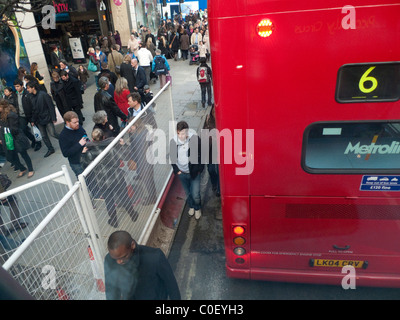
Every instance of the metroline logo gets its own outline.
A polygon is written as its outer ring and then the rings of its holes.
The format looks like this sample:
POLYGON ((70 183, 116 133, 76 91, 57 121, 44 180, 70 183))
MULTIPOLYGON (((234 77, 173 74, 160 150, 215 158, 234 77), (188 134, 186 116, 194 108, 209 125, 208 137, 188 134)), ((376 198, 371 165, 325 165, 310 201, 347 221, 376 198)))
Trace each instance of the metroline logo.
POLYGON ((380 144, 371 143, 370 145, 361 145, 361 142, 359 142, 353 146, 353 145, 350 141, 344 153, 345 154, 353 153, 356 154, 377 154, 375 153, 382 154, 400 154, 400 142, 396 141, 392 141, 391 145, 385 144, 380 145, 380 144))

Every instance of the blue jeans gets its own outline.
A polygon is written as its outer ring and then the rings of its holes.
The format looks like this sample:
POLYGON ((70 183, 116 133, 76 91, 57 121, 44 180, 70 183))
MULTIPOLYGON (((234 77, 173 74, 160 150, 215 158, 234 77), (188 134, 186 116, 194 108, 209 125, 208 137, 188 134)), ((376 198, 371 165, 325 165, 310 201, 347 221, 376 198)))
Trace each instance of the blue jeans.
POLYGON ((200 174, 194 179, 192 179, 189 173, 183 173, 183 172, 177 176, 179 177, 179 178, 182 183, 184 189, 186 194, 189 207, 189 208, 193 208, 196 210, 200 210, 201 208, 200 186, 200 174))

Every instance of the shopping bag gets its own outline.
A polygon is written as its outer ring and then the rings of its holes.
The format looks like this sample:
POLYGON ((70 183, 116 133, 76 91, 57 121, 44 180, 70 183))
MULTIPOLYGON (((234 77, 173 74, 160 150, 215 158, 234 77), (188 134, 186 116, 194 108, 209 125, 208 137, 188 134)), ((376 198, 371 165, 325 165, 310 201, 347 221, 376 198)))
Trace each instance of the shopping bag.
POLYGON ((11 133, 9 128, 4 128, 4 137, 6 145, 7 150, 11 150, 10 151, 14 150, 14 141, 11 133))
POLYGON ((172 84, 172 77, 169 72, 166 76, 166 80, 167 84, 169 81, 171 86, 172 84))
POLYGON ((97 72, 98 70, 98 68, 90 59, 88 65, 88 70, 93 72, 97 72))
POLYGON ((37 127, 38 126, 33 125, 35 126, 32 126, 32 134, 34 135, 35 139, 36 142, 40 142, 42 139, 42 137, 40 131, 37 127))

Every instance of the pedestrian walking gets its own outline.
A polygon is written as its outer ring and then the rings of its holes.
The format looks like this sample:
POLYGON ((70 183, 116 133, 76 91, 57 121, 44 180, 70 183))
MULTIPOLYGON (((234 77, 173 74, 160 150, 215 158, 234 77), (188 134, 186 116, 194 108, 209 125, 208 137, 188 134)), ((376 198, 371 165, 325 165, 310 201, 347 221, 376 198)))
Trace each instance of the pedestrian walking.
POLYGON ((191 131, 189 133, 189 125, 184 121, 179 121, 176 128, 177 133, 170 142, 170 154, 172 167, 174 172, 179 178, 182 184, 186 194, 189 208, 189 216, 195 216, 196 220, 200 219, 202 214, 201 210, 200 179, 204 166, 201 162, 201 141, 200 137, 191 131))
POLYGON ((144 69, 146 77, 147 84, 149 83, 150 79, 151 65, 153 60, 153 56, 150 51, 146 48, 144 44, 140 43, 139 46, 140 48, 137 53, 137 58, 139 62, 139 65, 144 69))
POLYGON ((90 76, 87 69, 82 65, 79 65, 78 70, 78 79, 80 80, 83 87, 83 90, 86 90, 87 86, 87 81, 90 76))
POLYGON ((63 118, 65 123, 64 127, 60 134, 59 144, 62 152, 63 156, 67 158, 69 162, 71 168, 77 177, 83 172, 83 168, 80 160, 82 151, 87 142, 88 138, 86 132, 83 127, 79 123, 79 118, 77 114, 73 111, 69 111, 65 113, 63 118))
POLYGON ((15 165, 15 169, 20 171, 17 176, 17 178, 22 178, 28 171, 28 178, 33 177, 34 173, 32 162, 27 152, 30 147, 30 142, 19 126, 18 115, 15 108, 5 100, 0 100, 0 135, 1 143, 8 159, 10 159, 10 162, 15 165), (28 169, 20 162, 19 155, 23 158, 28 168, 28 169), (7 140, 11 138, 11 144, 7 140), (8 139, 7 135, 10 135, 8 139))
POLYGON ((77 77, 75 77, 63 70, 59 73, 63 82, 69 108, 77 114, 79 118, 80 124, 81 126, 85 120, 81 110, 83 107, 83 101, 81 88, 81 84, 77 77))
POLYGON ((153 72, 159 77, 160 83, 160 88, 164 87, 166 83, 166 76, 169 72, 170 71, 170 67, 167 60, 164 55, 161 54, 161 50, 160 49, 156 49, 156 55, 153 60, 152 65, 152 72, 153 72))
POLYGON ((31 95, 30 96, 32 104, 32 113, 31 124, 32 126, 36 125, 39 129, 44 143, 47 146, 48 150, 44 157, 47 157, 56 152, 55 151, 53 146, 48 135, 49 134, 55 138, 59 140, 59 136, 55 129, 54 123, 57 121, 55 109, 53 102, 51 98, 45 91, 39 90, 38 83, 33 81, 29 81, 26 86, 27 90, 31 95))
POLYGON ((115 44, 111 46, 111 51, 108 55, 108 66, 110 71, 114 73, 119 74, 120 72, 120 67, 123 62, 124 57, 123 56, 122 54, 117 51, 117 48, 115 44))
POLYGON ((130 92, 134 92, 135 82, 135 78, 133 73, 133 69, 131 63, 131 61, 132 59, 130 55, 125 55, 124 58, 123 62, 120 67, 120 77, 122 77, 126 79, 128 83, 128 87, 130 92))
POLYGON ((124 230, 120 230, 111 234, 107 242, 108 252, 104 261, 104 265, 106 296, 106 300, 164 300, 168 299, 175 300, 180 300, 181 296, 177 282, 170 265, 163 252, 159 249, 137 244, 130 234, 124 230))
POLYGON ((202 107, 205 108, 206 97, 206 93, 208 95, 208 99, 207 100, 208 106, 212 105, 212 92, 211 88, 212 82, 212 73, 211 68, 207 65, 205 56, 204 57, 200 59, 200 64, 196 71, 197 77, 197 79, 200 85, 201 91, 201 99, 202 107))
POLYGON ((31 147, 36 151, 40 150, 41 146, 41 141, 36 141, 35 136, 32 134, 31 129, 28 125, 32 122, 31 117, 32 119, 32 104, 30 99, 30 95, 26 89, 24 88, 23 83, 19 78, 14 81, 14 87, 16 91, 16 109, 19 116, 19 124, 20 128, 25 134, 31 142, 31 147))
POLYGON ((62 82, 60 76, 57 71, 53 71, 52 74, 52 80, 50 84, 50 91, 54 101, 55 101, 57 108, 59 112, 62 117, 67 111, 71 111, 72 110, 68 103, 66 94, 63 81, 62 82))
POLYGON ((180 38, 180 48, 182 55, 182 60, 184 60, 184 61, 188 59, 188 52, 190 45, 190 39, 186 29, 185 31, 184 29, 183 33, 180 38))

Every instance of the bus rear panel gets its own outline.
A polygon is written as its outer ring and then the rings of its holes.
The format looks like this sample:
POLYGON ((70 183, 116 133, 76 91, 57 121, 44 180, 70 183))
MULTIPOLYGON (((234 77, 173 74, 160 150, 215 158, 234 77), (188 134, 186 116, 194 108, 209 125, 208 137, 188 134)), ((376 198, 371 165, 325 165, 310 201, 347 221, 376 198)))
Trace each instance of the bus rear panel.
POLYGON ((254 148, 246 149, 246 137, 232 143, 242 143, 242 152, 249 161, 254 161, 254 168, 250 174, 238 175, 236 170, 241 164, 224 162, 226 139, 220 139, 220 173, 227 274, 238 278, 332 284, 340 285, 344 276, 343 267, 351 265, 356 273, 357 285, 400 287, 400 46, 400 5, 394 1, 354 1, 350 7, 346 1, 275 1, 247 0, 225 1, 209 0, 209 20, 217 129, 250 129, 254 130, 254 148))

